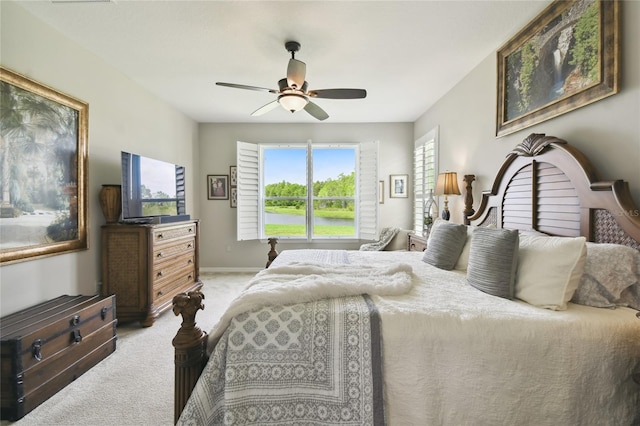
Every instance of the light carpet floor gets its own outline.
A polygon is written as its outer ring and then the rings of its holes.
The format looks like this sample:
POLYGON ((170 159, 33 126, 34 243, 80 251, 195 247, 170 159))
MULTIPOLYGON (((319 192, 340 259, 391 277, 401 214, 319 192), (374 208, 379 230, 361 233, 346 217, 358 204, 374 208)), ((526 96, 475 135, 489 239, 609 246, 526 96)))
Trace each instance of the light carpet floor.
MULTIPOLYGON (((118 337, 116 351, 17 422, 1 421, 0 425, 31 426, 40 425, 97 426, 103 425, 144 426, 173 425, 174 407, 174 354, 171 342, 181 324, 181 317, 177 317, 170 311, 166 311, 150 328, 143 328, 137 323, 120 325, 117 329, 118 337)), ((208 333, 230 303, 254 274, 249 273, 202 274, 205 311, 200 311, 196 319, 199 327, 208 333)))

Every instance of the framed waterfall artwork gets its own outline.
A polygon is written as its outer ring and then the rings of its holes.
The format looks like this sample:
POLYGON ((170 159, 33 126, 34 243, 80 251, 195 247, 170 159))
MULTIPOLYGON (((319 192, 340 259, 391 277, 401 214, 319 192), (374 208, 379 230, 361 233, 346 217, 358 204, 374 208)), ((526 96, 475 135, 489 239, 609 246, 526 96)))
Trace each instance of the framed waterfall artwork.
POLYGON ((500 137, 550 119, 618 93, 619 69, 619 0, 556 0, 497 51, 497 111, 496 136, 500 137))
POLYGON ((0 264, 6 264, 87 249, 87 168, 88 146, 88 104, 0 66, 0 94, 1 98, 0 123, 2 142, 0 146, 0 197, 0 264))

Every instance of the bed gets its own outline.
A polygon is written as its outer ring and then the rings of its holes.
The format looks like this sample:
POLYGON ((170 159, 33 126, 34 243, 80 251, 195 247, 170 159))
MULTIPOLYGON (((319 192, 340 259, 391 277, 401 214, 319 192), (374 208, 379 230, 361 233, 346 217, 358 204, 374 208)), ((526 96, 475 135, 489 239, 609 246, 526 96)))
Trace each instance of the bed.
POLYGON ((175 338, 176 422, 183 424, 384 424, 394 425, 597 424, 631 425, 640 422, 640 215, 623 180, 603 182, 584 155, 561 139, 532 133, 507 156, 490 190, 483 193, 479 208, 461 224, 438 222, 431 231, 426 252, 314 250, 284 250, 268 268, 257 274, 209 333, 204 333, 195 323, 196 312, 204 307, 199 291, 175 297, 174 312, 183 316, 182 326, 175 338))

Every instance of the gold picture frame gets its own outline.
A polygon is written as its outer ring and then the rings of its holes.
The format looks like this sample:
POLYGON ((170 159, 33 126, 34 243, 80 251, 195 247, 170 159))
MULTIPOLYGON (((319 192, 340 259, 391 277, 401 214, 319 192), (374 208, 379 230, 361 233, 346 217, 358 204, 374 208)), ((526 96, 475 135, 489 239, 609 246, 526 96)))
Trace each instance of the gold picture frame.
POLYGON ((578 0, 562 1, 556 0, 497 51, 497 113, 496 136, 500 137, 545 121, 617 93, 619 89, 619 0, 578 0))
POLYGON ((0 69, 0 94, 3 100, 0 115, 3 142, 0 148, 0 159, 3 171, 0 181, 0 265, 88 249, 87 221, 88 104, 1 66, 0 69))

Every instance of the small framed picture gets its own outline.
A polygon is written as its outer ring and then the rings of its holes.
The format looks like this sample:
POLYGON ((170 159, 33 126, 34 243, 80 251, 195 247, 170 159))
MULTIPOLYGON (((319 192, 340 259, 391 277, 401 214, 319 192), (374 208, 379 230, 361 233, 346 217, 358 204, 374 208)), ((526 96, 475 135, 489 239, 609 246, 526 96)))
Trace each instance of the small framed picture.
POLYGON ((390 198, 408 198, 408 177, 407 173, 402 175, 390 175, 390 198))
POLYGON ((228 182, 229 184, 229 175, 207 175, 207 191, 209 200, 229 200, 228 182))
POLYGON ((237 185, 237 166, 230 166, 229 183, 231 187, 236 187, 237 185))
POLYGON ((379 204, 384 204, 384 180, 380 180, 379 183, 378 196, 379 194, 379 204))
POLYGON ((230 207, 233 208, 237 208, 237 187, 231 187, 230 190, 230 207))

